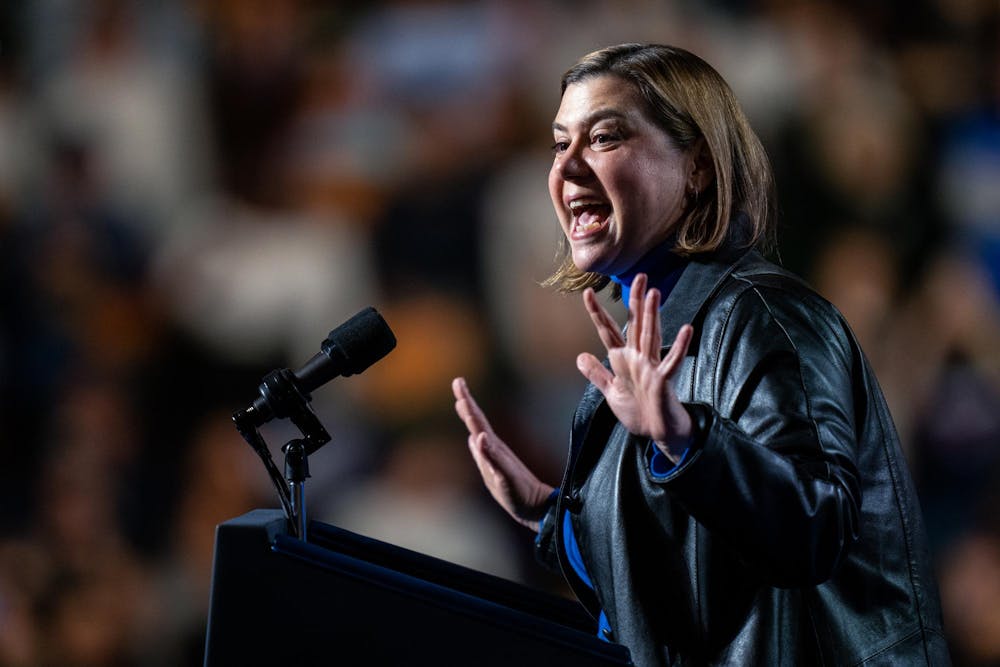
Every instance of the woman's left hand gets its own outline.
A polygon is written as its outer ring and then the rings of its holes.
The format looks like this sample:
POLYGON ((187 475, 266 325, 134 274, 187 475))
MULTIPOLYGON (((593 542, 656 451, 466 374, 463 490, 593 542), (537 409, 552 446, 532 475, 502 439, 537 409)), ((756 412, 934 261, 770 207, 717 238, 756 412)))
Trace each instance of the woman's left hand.
POLYGON ((694 330, 688 323, 681 327, 667 355, 661 359, 661 333, 659 317, 660 295, 657 289, 646 291, 647 277, 639 273, 632 283, 629 302, 629 325, 623 338, 615 321, 601 305, 592 289, 584 291, 584 303, 607 351, 611 369, 606 368, 593 354, 585 353, 578 355, 577 365, 582 374, 602 392, 616 417, 632 434, 651 438, 665 455, 677 464, 693 433, 691 418, 677 397, 671 382, 686 354, 694 330))

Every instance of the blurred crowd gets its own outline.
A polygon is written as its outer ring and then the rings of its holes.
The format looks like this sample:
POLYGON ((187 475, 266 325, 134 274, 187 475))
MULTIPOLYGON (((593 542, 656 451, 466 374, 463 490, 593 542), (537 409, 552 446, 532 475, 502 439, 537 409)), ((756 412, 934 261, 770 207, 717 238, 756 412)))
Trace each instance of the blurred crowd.
MULTIPOLYGON (((877 370, 918 484, 939 575, 950 643, 958 665, 1000 665, 1000 5, 994 0, 847 1, 789 0, 527 0, 328 2, 313 0, 10 0, 0 5, 0 658, 0 666, 199 665, 204 641, 215 525, 254 508, 279 506, 264 469, 229 421, 272 368, 296 367, 316 352, 329 330, 368 304, 378 308, 398 336, 398 349, 362 375, 336 381, 314 393, 313 406, 334 439, 310 458, 310 517, 556 592, 561 585, 531 563, 531 537, 486 499, 452 408, 450 378, 464 374, 506 440, 548 481, 558 484, 572 411, 584 383, 573 363, 578 351, 601 349, 579 300, 538 287, 551 270, 560 233, 545 190, 559 75, 586 51, 621 41, 669 42, 701 54, 731 82, 775 163, 781 208, 780 261, 805 277, 844 312, 877 370)), ((280 420, 262 429, 280 466, 280 445, 297 434, 280 420)))

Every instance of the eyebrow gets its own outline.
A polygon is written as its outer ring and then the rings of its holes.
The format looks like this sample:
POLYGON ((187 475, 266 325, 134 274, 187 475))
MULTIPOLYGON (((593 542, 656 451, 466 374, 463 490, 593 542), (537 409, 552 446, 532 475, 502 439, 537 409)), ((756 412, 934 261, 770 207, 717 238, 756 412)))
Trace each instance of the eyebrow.
MULTIPOLYGON (((608 119, 627 120, 628 114, 616 108, 603 108, 596 110, 585 117, 582 122, 586 126, 590 126, 600 121, 608 119)), ((557 122, 552 122, 552 129, 559 131, 567 131, 566 127, 557 122)))

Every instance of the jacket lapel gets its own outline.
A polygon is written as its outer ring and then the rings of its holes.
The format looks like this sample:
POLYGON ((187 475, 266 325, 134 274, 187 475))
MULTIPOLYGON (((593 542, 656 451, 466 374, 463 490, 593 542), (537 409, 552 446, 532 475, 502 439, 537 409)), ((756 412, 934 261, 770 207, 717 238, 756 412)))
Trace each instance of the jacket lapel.
POLYGON ((693 258, 682 274, 680 279, 660 309, 661 334, 664 347, 668 347, 673 341, 682 325, 694 322, 702 309, 723 282, 747 253, 727 253, 693 258))

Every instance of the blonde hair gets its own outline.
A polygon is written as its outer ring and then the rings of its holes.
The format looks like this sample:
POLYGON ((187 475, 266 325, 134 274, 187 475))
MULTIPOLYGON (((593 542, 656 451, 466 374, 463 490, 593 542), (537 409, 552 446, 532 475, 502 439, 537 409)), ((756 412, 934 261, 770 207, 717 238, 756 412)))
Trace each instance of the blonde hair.
MULTIPOLYGON (((679 221, 675 236, 675 253, 686 256, 714 251, 728 241, 748 247, 773 245, 774 207, 774 184, 770 163, 759 139, 753 130, 728 84, 710 65, 690 52, 676 47, 647 44, 622 44, 595 51, 583 57, 562 76, 561 94, 571 85, 595 76, 614 75, 633 85, 644 103, 649 116, 683 150, 691 150, 699 138, 704 138, 704 149, 710 154, 714 169, 714 179, 694 200, 685 216, 679 221)), ((567 242, 564 238, 560 249, 561 265, 543 284, 565 291, 579 291, 589 286, 600 290, 609 283, 608 276, 580 271, 572 261, 567 242)))

